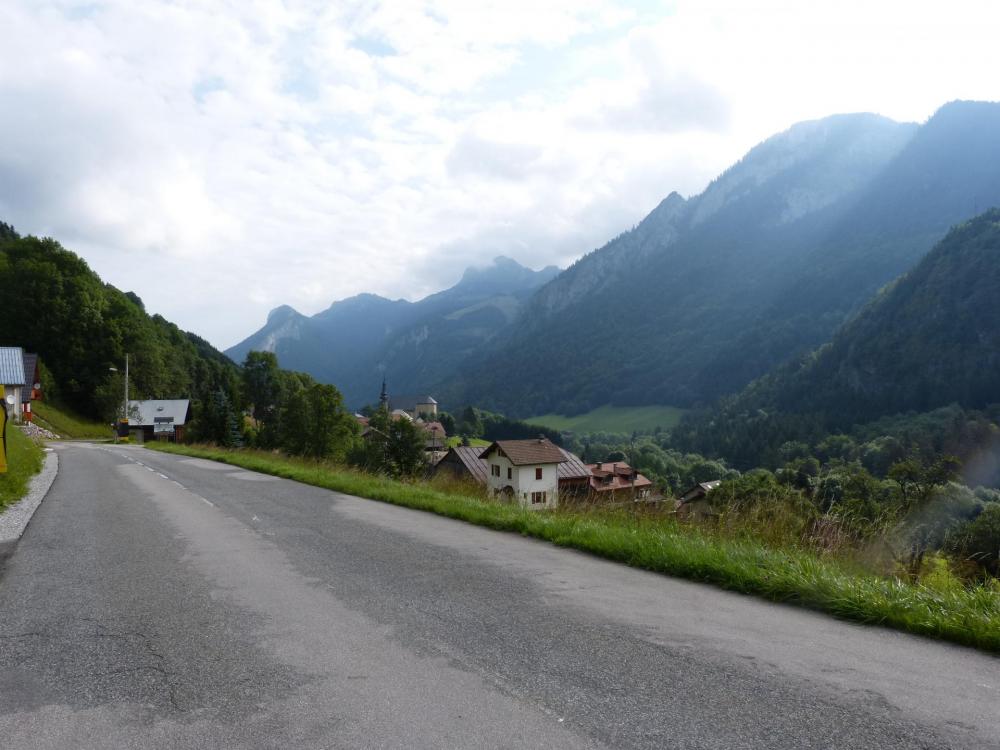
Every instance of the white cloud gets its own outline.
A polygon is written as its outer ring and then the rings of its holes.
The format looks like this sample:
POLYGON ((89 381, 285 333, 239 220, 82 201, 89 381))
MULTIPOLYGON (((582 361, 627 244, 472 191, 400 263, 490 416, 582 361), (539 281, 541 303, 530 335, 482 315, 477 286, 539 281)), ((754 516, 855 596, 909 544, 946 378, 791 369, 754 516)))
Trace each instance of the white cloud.
POLYGON ((1000 50, 993 42, 999 19, 991 3, 850 2, 738 2, 616 3, 604 0, 376 2, 354 7, 312 0, 200 3, 116 0, 88 3, 17 0, 0 5, 0 111, 0 218, 27 232, 50 234, 81 254, 108 281, 142 295, 149 308, 225 347, 261 325, 269 308, 287 302, 310 314, 361 290, 413 298, 455 282, 465 267, 506 253, 529 265, 566 264, 635 223, 670 191, 695 192, 754 143, 796 121, 842 111, 872 110, 899 119, 923 119, 950 98, 999 98, 993 72, 1000 68, 1000 50))

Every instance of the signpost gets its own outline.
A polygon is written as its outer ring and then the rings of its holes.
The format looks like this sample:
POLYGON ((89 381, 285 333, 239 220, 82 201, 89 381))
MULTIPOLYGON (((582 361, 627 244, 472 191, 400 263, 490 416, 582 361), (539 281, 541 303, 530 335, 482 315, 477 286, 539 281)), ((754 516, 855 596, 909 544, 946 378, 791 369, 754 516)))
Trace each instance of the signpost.
MULTIPOLYGON (((7 472, 7 442, 6 438, 7 422, 7 403, 13 404, 14 400, 13 395, 4 397, 4 403, 0 403, 0 474, 7 472)), ((0 385, 0 394, 4 394, 4 387, 0 385)))
POLYGON ((155 435, 173 435, 175 431, 174 426, 174 417, 154 417, 153 431, 155 435))

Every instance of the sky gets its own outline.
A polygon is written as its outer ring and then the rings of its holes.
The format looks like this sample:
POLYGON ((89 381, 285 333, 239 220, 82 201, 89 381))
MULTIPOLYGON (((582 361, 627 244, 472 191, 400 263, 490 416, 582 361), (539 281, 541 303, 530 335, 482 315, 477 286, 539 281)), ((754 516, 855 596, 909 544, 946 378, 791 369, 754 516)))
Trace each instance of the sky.
POLYGON ((673 190, 691 196, 757 143, 797 122, 843 112, 871 111, 902 121, 925 121, 941 104, 954 99, 1000 99, 1000 2, 911 0, 606 2, 602 0, 405 0, 341 3, 324 0, 98 0, 90 1, 0 0, 0 218, 25 234, 53 237, 80 255, 108 282, 142 297, 147 307, 224 349, 257 330, 272 308, 286 303, 308 315, 361 291, 414 300, 454 284, 465 269, 504 254, 534 268, 567 265, 638 222, 673 190))

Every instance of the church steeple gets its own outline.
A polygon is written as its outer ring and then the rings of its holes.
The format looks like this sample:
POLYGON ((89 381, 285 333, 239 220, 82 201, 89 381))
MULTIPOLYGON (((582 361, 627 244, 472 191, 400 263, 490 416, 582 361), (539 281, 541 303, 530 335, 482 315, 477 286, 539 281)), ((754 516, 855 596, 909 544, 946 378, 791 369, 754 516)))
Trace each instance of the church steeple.
POLYGON ((383 378, 382 385, 379 400, 379 404, 380 408, 386 411, 390 410, 389 409, 389 397, 387 392, 386 381, 384 376, 383 378))

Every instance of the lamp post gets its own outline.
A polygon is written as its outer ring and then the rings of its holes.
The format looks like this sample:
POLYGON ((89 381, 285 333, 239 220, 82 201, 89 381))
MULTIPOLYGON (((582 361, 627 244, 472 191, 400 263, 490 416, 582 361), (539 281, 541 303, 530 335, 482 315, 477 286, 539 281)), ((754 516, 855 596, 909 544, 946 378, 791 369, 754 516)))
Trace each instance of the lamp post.
MULTIPOLYGON (((123 406, 123 418, 126 423, 128 422, 128 391, 129 369, 129 356, 126 352, 125 359, 124 397, 123 406)), ((115 442, 118 443, 118 434, 117 423, 115 426, 115 442)), ((112 366, 107 369, 112 372, 116 372, 119 370, 116 367, 112 366)))

